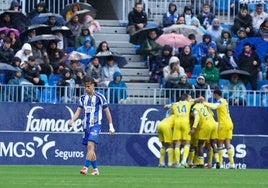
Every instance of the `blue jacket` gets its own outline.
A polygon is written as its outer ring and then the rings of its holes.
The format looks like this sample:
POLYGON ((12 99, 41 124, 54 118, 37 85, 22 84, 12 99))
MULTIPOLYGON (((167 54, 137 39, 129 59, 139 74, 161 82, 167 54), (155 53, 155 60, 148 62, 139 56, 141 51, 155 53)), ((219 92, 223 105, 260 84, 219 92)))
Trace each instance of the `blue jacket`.
POLYGON ((126 89, 127 87, 124 81, 122 81, 122 74, 120 72, 116 71, 113 76, 113 81, 110 82, 108 86, 110 89, 110 103, 120 103, 118 102, 122 99, 126 99, 127 98, 127 94, 126 89), (116 80, 116 77, 120 76, 120 81, 116 80))
MULTIPOLYGON (((92 46, 91 46, 88 48, 86 48, 85 44, 87 43, 85 42, 90 42, 91 44, 91 40, 90 37, 86 37, 84 41, 84 42, 83 46, 79 47, 77 50, 77 51, 88 55, 92 57, 96 55, 96 51, 94 47, 92 46)), ((90 59, 83 59, 85 60, 81 60, 81 64, 82 62, 86 67, 90 59)))

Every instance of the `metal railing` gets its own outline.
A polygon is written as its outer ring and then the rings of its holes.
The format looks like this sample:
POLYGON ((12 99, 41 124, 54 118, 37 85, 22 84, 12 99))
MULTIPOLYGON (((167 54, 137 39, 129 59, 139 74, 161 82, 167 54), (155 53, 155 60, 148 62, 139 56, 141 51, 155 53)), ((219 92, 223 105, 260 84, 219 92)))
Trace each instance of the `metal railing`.
MULTIPOLYGON (((0 90, 0 102, 35 102, 56 104, 77 103, 80 95, 84 94, 85 91, 83 87, 77 88, 72 87, 52 86, 17 85, 1 85, 0 90)), ((193 98, 201 96, 206 96, 206 100, 213 101, 212 97, 207 90, 194 90, 190 89, 186 90, 176 89, 150 88, 129 88, 125 89, 119 88, 96 88, 97 91, 105 95, 109 103, 130 104, 141 104, 162 105, 170 103, 175 101, 181 94, 186 93, 190 93, 193 98)), ((243 106, 268 107, 268 91, 246 91, 244 94, 244 100, 239 104, 243 106)), ((223 97, 229 100, 230 105, 232 105, 231 95, 233 91, 227 91, 223 90, 223 97)))

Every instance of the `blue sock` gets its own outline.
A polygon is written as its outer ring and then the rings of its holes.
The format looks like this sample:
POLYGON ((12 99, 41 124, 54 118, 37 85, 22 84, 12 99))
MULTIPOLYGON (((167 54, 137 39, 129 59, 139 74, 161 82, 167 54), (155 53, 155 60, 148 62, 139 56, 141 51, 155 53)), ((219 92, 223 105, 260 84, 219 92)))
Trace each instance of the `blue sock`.
POLYGON ((84 166, 88 168, 90 165, 91 161, 86 159, 84 165, 84 166))
POLYGON ((96 169, 97 167, 97 160, 93 160, 95 161, 91 161, 91 162, 93 169, 96 169))

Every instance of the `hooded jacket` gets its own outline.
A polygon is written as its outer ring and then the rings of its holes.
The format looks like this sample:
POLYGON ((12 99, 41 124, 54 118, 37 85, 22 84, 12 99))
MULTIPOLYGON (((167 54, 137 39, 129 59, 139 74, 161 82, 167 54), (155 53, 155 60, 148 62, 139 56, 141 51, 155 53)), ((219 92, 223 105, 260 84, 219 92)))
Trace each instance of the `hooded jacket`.
POLYGON ((167 27, 172 25, 174 24, 174 20, 177 20, 178 18, 178 14, 176 13, 177 9, 177 7, 174 3, 170 3, 169 6, 168 10, 163 16, 163 27, 167 27), (175 10, 173 11, 171 11, 171 7, 174 6, 175 8, 175 10))
POLYGON ((109 82, 108 86, 110 89, 110 103, 120 103, 118 102, 122 99, 126 99, 127 97, 126 89, 127 87, 124 81, 122 81, 122 74, 120 72, 116 71, 113 75, 113 81, 109 82), (116 77, 120 76, 120 82, 116 81, 116 77))
POLYGON ((15 55, 15 57, 19 57, 21 60, 21 64, 22 64, 28 61, 28 57, 31 56, 33 56, 32 52, 32 48, 30 44, 29 43, 25 43, 22 47, 21 50, 18 51, 15 55), (31 51, 27 56, 24 52, 24 51, 27 50, 31 51))
POLYGON ((219 72, 218 68, 215 67, 213 61, 213 59, 211 58, 207 58, 205 65, 205 67, 201 69, 201 74, 204 75, 205 79, 206 79, 206 83, 211 84, 218 84, 219 78, 219 72), (212 65, 212 67, 210 68, 208 67, 208 63, 211 63, 212 65))

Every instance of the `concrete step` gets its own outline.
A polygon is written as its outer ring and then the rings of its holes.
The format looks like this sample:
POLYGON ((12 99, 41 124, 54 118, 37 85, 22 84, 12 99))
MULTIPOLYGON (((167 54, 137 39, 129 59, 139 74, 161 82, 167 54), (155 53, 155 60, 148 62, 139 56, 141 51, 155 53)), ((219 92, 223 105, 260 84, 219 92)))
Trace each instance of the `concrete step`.
POLYGON ((148 77, 148 73, 149 73, 148 69, 132 69, 134 68, 130 69, 122 68, 120 69, 122 74, 122 75, 137 76, 144 76, 148 77))
POLYGON ((108 43, 108 45, 110 41, 122 41, 129 42, 129 34, 112 34, 96 33, 95 32, 94 37, 96 41, 101 41, 106 40, 108 43))
POLYGON ((104 34, 126 34, 126 29, 125 27, 113 26, 103 26, 102 28, 101 26, 101 30, 97 33, 104 34))
POLYGON ((127 87, 127 88, 131 89, 135 88, 133 89, 142 89, 140 88, 144 89, 159 88, 159 86, 160 88, 159 83, 142 83, 136 82, 138 83, 132 82, 128 82, 126 83, 127 87))
POLYGON ((120 21, 118 20, 102 20, 98 19, 95 21, 98 21, 101 27, 104 26, 120 26, 120 21))
POLYGON ((136 82, 145 83, 149 81, 149 76, 144 76, 136 75, 138 76, 130 75, 124 75, 123 73, 123 80, 126 82, 136 82))
POLYGON ((136 55, 136 49, 134 47, 128 48, 127 47, 125 48, 117 47, 119 48, 111 47, 110 46, 110 51, 120 53, 118 54, 123 54, 136 55))
POLYGON ((129 54, 125 54, 123 55, 127 60, 129 62, 134 62, 132 61, 137 62, 137 61, 140 62, 138 61, 142 62, 143 60, 143 58, 139 55, 133 54, 135 55, 129 54))
POLYGON ((141 68, 145 69, 146 68, 147 70, 147 67, 145 63, 143 62, 137 61, 139 62, 128 62, 128 64, 123 67, 126 68, 141 68))
POLYGON ((110 41, 106 40, 105 36, 104 38, 103 38, 96 40, 96 44, 98 45, 101 41, 107 41, 110 48, 134 48, 134 45, 130 43, 127 41, 110 41))
POLYGON ((127 99, 126 105, 127 104, 153 104, 162 105, 169 104, 169 99, 167 98, 157 98, 151 97, 147 98, 139 97, 135 97, 129 96, 127 99))

